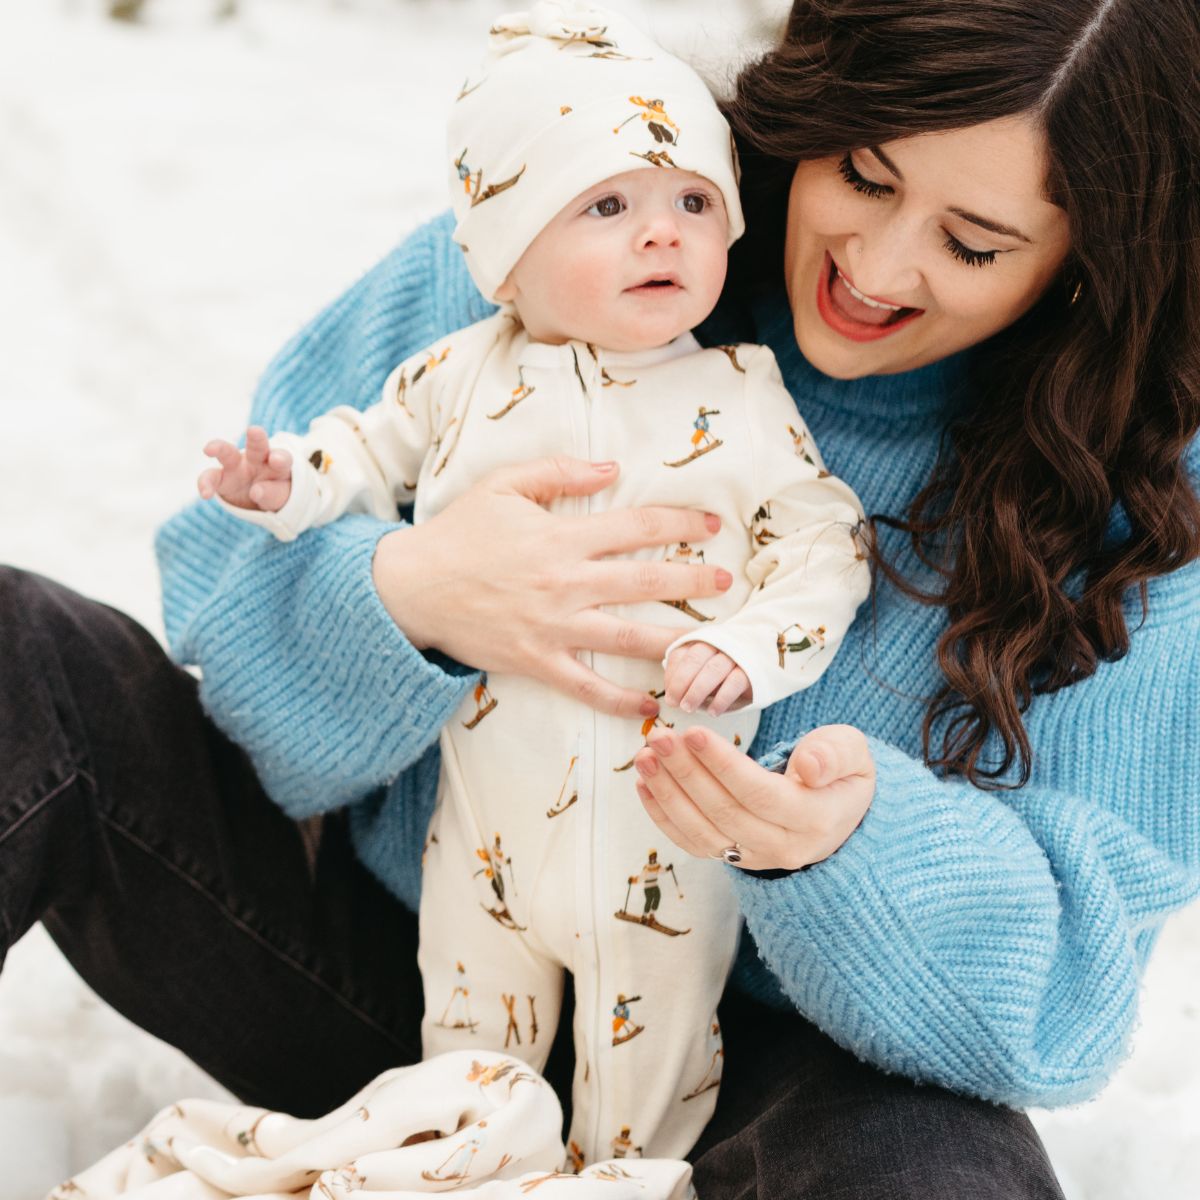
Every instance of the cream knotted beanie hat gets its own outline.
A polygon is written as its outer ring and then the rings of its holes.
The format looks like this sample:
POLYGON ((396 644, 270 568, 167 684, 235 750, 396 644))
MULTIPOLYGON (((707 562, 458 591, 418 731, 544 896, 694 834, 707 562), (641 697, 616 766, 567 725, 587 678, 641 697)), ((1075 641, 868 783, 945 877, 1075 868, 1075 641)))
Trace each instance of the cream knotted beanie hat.
POLYGON ((488 52, 479 70, 465 81, 448 121, 447 146, 456 228, 454 232, 476 284, 489 300, 535 237, 574 196, 605 179, 637 168, 691 171, 704 177, 721 191, 728 217, 728 245, 745 230, 738 192, 738 170, 731 132, 707 87, 693 69, 666 52, 621 15, 574 0, 544 0, 528 10, 498 19, 490 31, 488 52))

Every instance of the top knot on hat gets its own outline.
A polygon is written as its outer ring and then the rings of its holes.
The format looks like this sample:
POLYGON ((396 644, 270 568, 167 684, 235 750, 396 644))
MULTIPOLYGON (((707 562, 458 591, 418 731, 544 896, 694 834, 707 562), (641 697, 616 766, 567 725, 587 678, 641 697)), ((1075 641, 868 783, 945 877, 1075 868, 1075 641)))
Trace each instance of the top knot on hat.
POLYGON ((464 83, 448 121, 447 142, 453 208, 457 219, 454 237, 481 292, 490 300, 533 239, 571 199, 602 180, 634 169, 685 170, 704 176, 721 192, 727 213, 729 245, 744 232, 732 135, 709 90, 694 70, 667 52, 620 14, 573 0, 543 0, 529 10, 506 15, 492 24, 484 63, 464 83))

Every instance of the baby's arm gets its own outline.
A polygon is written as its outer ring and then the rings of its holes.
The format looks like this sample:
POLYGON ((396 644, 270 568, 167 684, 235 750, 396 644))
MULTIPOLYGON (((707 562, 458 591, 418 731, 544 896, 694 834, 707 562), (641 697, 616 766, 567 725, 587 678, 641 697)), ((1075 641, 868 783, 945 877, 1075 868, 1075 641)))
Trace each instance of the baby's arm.
POLYGON ((430 363, 440 363, 448 356, 448 341, 436 351, 423 351, 396 367, 386 381, 380 401, 363 411, 342 405, 312 420, 306 434, 277 433, 268 441, 265 430, 250 429, 244 453, 224 441, 212 441, 204 449, 222 465, 205 471, 197 482, 202 496, 216 498, 233 516, 264 527, 281 541, 292 541, 305 530, 331 522, 350 512, 365 513, 394 521, 398 506, 412 500, 421 465, 434 439, 433 413, 439 411, 440 383, 454 368, 430 369, 430 363))
POLYGON ((225 440, 215 439, 205 445, 204 454, 217 460, 220 466, 203 471, 196 482, 200 496, 206 500, 218 496, 232 507, 276 513, 285 506, 291 492, 292 456, 287 450, 271 448, 266 430, 259 426, 251 426, 247 431, 244 452, 225 440))
POLYGON ((750 536, 758 548, 744 568, 754 588, 740 610, 724 620, 684 634, 667 649, 666 703, 678 696, 692 702, 709 697, 708 712, 716 713, 749 703, 759 710, 815 682, 828 666, 870 585, 869 568, 859 535, 865 516, 854 491, 826 470, 815 445, 783 383, 769 348, 746 346, 746 405, 754 460, 746 502, 750 536))

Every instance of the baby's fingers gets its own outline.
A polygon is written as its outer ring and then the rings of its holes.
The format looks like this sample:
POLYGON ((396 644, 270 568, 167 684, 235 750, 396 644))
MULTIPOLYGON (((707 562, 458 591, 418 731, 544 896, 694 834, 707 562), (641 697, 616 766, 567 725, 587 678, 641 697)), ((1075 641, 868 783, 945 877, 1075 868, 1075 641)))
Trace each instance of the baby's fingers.
POLYGON ((707 711, 713 716, 719 716, 729 710, 740 700, 747 702, 752 698, 749 678, 741 668, 734 667, 720 685, 708 705, 707 711))
POLYGON ((266 459, 266 466, 270 474, 282 478, 290 477, 293 460, 290 452, 282 449, 271 449, 266 459))
POLYGON ((665 672, 664 701, 668 707, 678 707, 702 667, 718 652, 706 643, 692 642, 679 647, 670 654, 665 672))
POLYGON ((220 484, 223 472, 220 468, 210 468, 201 473, 197 481, 198 492, 203 499, 210 499, 216 494, 220 484))
POLYGON ((263 480, 252 485, 248 493, 250 501, 260 510, 270 512, 277 512, 284 507, 290 494, 291 486, 289 479, 282 480, 263 480))
POLYGON ((206 456, 215 458, 225 470, 236 471, 242 463, 242 452, 230 442, 219 439, 213 439, 203 447, 203 452, 206 456))
POLYGON ((245 452, 248 463, 257 468, 266 465, 271 450, 267 433, 261 426, 250 426, 247 431, 245 445, 245 452))
POLYGON ((725 654, 716 652, 699 670, 679 703, 679 708, 686 713, 696 712, 719 687, 732 671, 736 670, 736 664, 725 654))

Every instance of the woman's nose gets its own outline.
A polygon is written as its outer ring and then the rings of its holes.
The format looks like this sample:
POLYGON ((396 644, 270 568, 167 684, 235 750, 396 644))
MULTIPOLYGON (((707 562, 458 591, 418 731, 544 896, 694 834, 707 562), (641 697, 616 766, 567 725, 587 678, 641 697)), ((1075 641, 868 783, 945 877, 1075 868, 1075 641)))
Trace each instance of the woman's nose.
POLYGON ((903 302, 920 289, 922 277, 921 272, 915 261, 915 252, 895 230, 886 230, 872 236, 857 234, 847 237, 844 270, 858 291, 873 298, 903 302))

